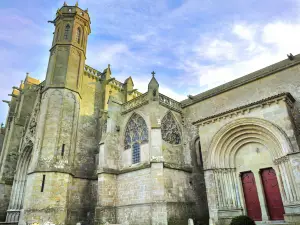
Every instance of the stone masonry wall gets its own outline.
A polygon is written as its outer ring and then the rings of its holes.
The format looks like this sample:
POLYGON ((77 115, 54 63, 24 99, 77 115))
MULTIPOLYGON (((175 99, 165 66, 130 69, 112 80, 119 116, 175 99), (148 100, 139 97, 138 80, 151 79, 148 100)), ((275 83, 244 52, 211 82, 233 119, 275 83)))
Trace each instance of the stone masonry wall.
POLYGON ((189 218, 195 218, 195 201, 196 203, 195 193, 193 189, 191 178, 191 173, 186 172, 172 169, 164 168, 165 195, 165 199, 167 203, 168 225, 185 225, 189 218))
POLYGON ((5 221, 6 215, 6 211, 8 208, 10 197, 11 195, 12 185, 8 185, 3 183, 0 183, 0 222, 5 221))
POLYGON ((35 173, 28 175, 27 180, 26 190, 24 200, 24 221, 30 224, 36 222, 42 224, 48 221, 53 223, 57 225, 64 225, 67 221, 67 217, 68 213, 67 209, 68 203, 68 187, 71 187, 72 183, 72 177, 68 174, 49 172, 44 173, 35 173), (43 193, 41 190, 43 175, 46 175, 45 180, 43 193))
POLYGON ((92 225, 94 221, 94 217, 95 209, 97 202, 97 180, 91 180, 76 178, 72 178, 72 185, 70 185, 69 189, 68 212, 68 224, 75 224, 79 222, 82 224, 92 225))
POLYGON ((121 206, 139 204, 143 204, 151 202, 151 172, 149 168, 145 169, 144 169, 131 172, 118 175, 117 178, 117 206, 121 206))

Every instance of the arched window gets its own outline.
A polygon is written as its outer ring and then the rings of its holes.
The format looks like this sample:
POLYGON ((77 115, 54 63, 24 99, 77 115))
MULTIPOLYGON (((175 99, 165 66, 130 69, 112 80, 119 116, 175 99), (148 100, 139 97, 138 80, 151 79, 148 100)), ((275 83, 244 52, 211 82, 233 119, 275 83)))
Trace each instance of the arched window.
POLYGON ((171 144, 179 144, 181 143, 181 139, 180 130, 172 113, 169 111, 163 118, 161 122, 161 129, 162 139, 167 142, 171 144))
POLYGON ((68 23, 65 28, 64 37, 65 40, 68 40, 68 38, 70 30, 70 26, 68 23))
POLYGON ((140 145, 148 142, 148 129, 145 120, 139 115, 135 113, 134 113, 129 120, 126 127, 125 131, 124 148, 128 149, 132 148, 132 159, 133 163, 136 163, 140 161, 140 145))
POLYGON ((56 43, 59 39, 59 33, 60 29, 58 27, 56 37, 56 43))
POLYGON ((80 43, 81 32, 80 28, 77 28, 76 37, 76 41, 79 45, 80 43))

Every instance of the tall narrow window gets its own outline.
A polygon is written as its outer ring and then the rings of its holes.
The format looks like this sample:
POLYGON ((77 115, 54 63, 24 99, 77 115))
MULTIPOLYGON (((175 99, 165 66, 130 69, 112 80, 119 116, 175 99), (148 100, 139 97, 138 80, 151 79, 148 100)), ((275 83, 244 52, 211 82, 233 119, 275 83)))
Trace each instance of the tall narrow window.
POLYGON ((133 164, 141 162, 140 161, 140 144, 138 143, 134 143, 132 147, 132 160, 133 164))
POLYGON ((59 30, 60 32, 59 28, 58 28, 56 36, 56 42, 59 41, 59 30))
POLYGON ((80 28, 77 28, 76 37, 76 41, 79 45, 80 43, 81 32, 80 28))
POLYGON ((70 26, 68 23, 65 28, 64 37, 65 40, 68 40, 68 38, 70 30, 70 26))
POLYGON ((65 144, 63 144, 62 146, 61 153, 62 158, 64 155, 65 148, 65 144))
POLYGON ((129 120, 127 124, 125 132, 124 145, 125 149, 132 149, 132 163, 134 164, 140 162, 140 145, 148 142, 148 129, 145 120, 139 115, 135 113, 134 113, 129 120))
POLYGON ((41 192, 45 191, 44 190, 45 180, 46 175, 43 175, 42 183, 41 188, 41 192))

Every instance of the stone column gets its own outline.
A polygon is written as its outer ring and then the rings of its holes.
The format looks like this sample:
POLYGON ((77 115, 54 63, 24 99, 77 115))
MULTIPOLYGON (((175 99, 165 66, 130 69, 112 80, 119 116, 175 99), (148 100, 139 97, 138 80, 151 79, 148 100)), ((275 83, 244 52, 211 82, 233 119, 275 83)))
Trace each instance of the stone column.
POLYGON ((151 156, 150 160, 151 166, 152 193, 151 192, 152 198, 152 225, 167 225, 167 207, 164 198, 165 187, 164 186, 164 167, 163 162, 164 162, 162 150, 161 130, 159 126, 152 121, 151 138, 150 156, 151 156))
POLYGON ((255 179, 256 186, 257 188, 258 196, 260 204, 262 216, 262 220, 264 221, 268 221, 269 219, 268 211, 267 210, 266 201, 265 199, 263 186, 261 181, 260 172, 259 170, 255 170, 257 171, 253 171, 253 172, 255 179))

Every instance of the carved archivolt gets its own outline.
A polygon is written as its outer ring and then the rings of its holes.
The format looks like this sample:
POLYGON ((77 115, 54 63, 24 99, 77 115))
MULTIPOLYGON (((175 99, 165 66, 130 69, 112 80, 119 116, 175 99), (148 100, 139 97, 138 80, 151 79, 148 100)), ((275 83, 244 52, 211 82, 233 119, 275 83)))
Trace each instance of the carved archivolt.
POLYGON ((214 137, 208 150, 209 155, 208 158, 208 168, 235 168, 235 162, 234 157, 239 148, 245 144, 250 142, 259 143, 268 146, 271 155, 273 160, 279 158, 292 151, 291 145, 289 140, 285 133, 273 124, 265 120, 260 119, 256 118, 242 118, 229 123, 218 131, 214 137))
POLYGON ((135 113, 133 113, 127 124, 125 132, 125 136, 124 145, 125 149, 128 149, 132 147, 132 145, 136 143, 143 144, 148 142, 148 129, 145 120, 139 115, 135 113))
POLYGON ((180 130, 172 113, 169 111, 163 118, 161 122, 161 129, 162 139, 167 142, 171 144, 180 144, 181 142, 181 137, 180 130))

